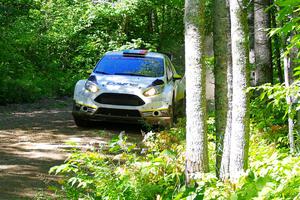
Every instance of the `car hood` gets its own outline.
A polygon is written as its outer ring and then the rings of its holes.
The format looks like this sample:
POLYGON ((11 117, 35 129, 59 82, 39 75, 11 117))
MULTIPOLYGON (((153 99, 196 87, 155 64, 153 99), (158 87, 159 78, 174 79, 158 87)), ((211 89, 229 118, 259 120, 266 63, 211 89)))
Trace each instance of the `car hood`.
POLYGON ((102 75, 92 74, 96 77, 98 85, 102 87, 115 86, 119 87, 123 87, 139 89, 143 89, 148 87, 157 79, 162 79, 162 77, 152 78, 154 77, 144 77, 134 76, 114 75, 102 75))

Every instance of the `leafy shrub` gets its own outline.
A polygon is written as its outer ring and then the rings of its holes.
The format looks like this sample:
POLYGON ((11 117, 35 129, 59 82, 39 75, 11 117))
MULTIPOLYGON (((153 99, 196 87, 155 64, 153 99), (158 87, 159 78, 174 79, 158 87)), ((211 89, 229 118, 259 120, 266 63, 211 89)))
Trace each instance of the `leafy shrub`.
POLYGON ((278 150, 275 144, 268 141, 269 140, 262 139, 260 132, 252 134, 249 154, 250 166, 246 173, 242 176, 237 184, 233 185, 228 182, 223 182, 217 179, 213 173, 202 174, 198 174, 198 179, 196 182, 198 187, 190 189, 183 187, 181 191, 178 194, 177 199, 183 199, 189 195, 192 199, 235 199, 239 200, 250 199, 258 199, 256 200, 264 199, 268 200, 279 199, 298 199, 300 196, 300 157, 294 157, 288 154, 288 151, 283 152, 282 150, 278 150))
POLYGON ((289 105, 287 104, 286 99, 287 96, 293 96, 294 99, 299 99, 300 95, 299 90, 299 81, 295 81, 290 87, 286 87, 283 85, 278 84, 274 85, 266 84, 258 87, 254 87, 247 89, 252 95, 250 114, 251 114, 251 119, 256 128, 262 133, 264 133, 263 137, 271 142, 276 142, 279 146, 284 147, 288 147, 287 128, 287 122, 288 116, 292 118, 296 121, 296 111, 300 109, 300 104, 295 101, 295 102, 289 105))
POLYGON ((278 151, 275 144, 269 144, 269 142, 261 138, 260 133, 252 136, 251 142, 250 155, 250 170, 248 171, 248 175, 241 180, 242 186, 237 192, 237 195, 241 197, 250 197, 254 199, 295 199, 299 198, 300 186, 300 178, 299 180, 300 172, 300 157, 294 157, 288 154, 287 149, 286 152, 278 151))
MULTIPOLYGON (((276 144, 262 137, 263 133, 256 128, 252 128, 252 132, 249 155, 250 165, 249 170, 242 176, 238 183, 234 185, 228 182, 222 182, 214 175, 214 144, 213 135, 209 133, 210 173, 202 174, 195 174, 196 179, 195 183, 195 187, 186 187, 184 181, 184 144, 185 129, 184 120, 180 120, 180 127, 158 133, 149 132, 145 136, 143 142, 137 145, 127 142, 123 132, 119 137, 113 138, 108 147, 93 145, 83 151, 78 150, 73 150, 73 152, 65 164, 53 167, 50 172, 62 175, 61 187, 58 191, 62 198, 73 199, 173 199, 177 200, 186 199, 236 199, 240 200, 247 199, 295 199, 299 198, 300 172, 300 158, 288 155, 288 151, 281 148, 279 151, 276 144)), ((210 117, 209 124, 213 124, 214 120, 210 117)), ((215 130, 211 128, 211 133, 215 130)))
MULTIPOLYGON (((52 168, 50 172, 58 174, 64 175, 65 179, 63 182, 63 195, 70 199, 77 199, 81 198, 88 199, 153 199, 158 196, 165 199, 172 199, 172 197, 184 182, 183 172, 184 168, 183 147, 177 138, 165 132, 157 134, 151 132, 145 135, 142 151, 136 149, 134 145, 126 143, 126 138, 122 134, 116 139, 112 140, 109 149, 104 149, 100 150, 98 146, 92 152, 91 149, 86 152, 82 152, 75 150, 65 164, 58 166, 52 168)), ((175 134, 175 129, 172 133, 175 134)))

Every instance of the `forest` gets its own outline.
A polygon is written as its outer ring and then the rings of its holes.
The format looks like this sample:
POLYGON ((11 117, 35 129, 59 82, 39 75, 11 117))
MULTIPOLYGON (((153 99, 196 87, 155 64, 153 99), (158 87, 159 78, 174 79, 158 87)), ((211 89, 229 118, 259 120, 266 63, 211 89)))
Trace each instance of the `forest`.
POLYGON ((300 0, 0 0, 0 105, 23 104, 37 101, 41 99, 72 97, 75 84, 78 80, 87 78, 98 61, 107 51, 115 51, 127 49, 147 49, 154 52, 160 52, 173 55, 172 61, 177 71, 186 78, 186 115, 178 119, 174 127, 144 132, 142 141, 135 143, 129 141, 126 133, 122 132, 110 140, 108 146, 94 145, 84 151, 74 147, 69 151, 70 155, 64 163, 50 168, 49 173, 60 178, 57 185, 49 187, 54 195, 44 198, 51 199, 176 199, 300 199, 300 52, 300 0), (214 74, 214 100, 212 107, 206 98, 206 79, 207 71, 214 74))

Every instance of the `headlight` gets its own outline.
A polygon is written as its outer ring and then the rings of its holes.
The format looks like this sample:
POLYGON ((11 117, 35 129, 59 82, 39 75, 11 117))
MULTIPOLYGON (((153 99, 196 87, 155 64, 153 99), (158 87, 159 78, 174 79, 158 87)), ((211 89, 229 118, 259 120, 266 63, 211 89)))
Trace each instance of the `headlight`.
POLYGON ((99 89, 97 85, 98 84, 93 83, 95 82, 87 81, 85 85, 85 89, 89 91, 94 93, 98 91, 99 91, 99 89))
POLYGON ((162 92, 162 88, 160 87, 152 87, 148 88, 144 93, 143 92, 144 96, 148 97, 160 94, 162 92))

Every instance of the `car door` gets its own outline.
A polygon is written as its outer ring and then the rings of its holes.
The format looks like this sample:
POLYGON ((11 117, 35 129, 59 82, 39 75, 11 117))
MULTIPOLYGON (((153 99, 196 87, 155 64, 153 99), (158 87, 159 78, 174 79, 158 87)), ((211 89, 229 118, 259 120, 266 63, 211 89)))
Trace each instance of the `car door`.
POLYGON ((174 97, 175 98, 174 101, 177 102, 178 102, 184 98, 184 90, 185 88, 183 84, 183 80, 179 79, 176 79, 173 77, 177 76, 177 77, 179 76, 176 71, 175 68, 171 62, 169 58, 167 58, 167 67, 168 67, 170 72, 169 73, 171 77, 170 77, 173 89, 174 97))
MULTIPOLYGON (((173 102, 173 95, 175 98, 174 91, 174 86, 173 73, 172 68, 170 64, 171 64, 169 59, 166 55, 165 57, 165 64, 166 78, 165 89, 167 92, 167 98, 169 102, 169 104, 172 104, 173 102)), ((175 102, 175 99, 174 100, 175 102)))

